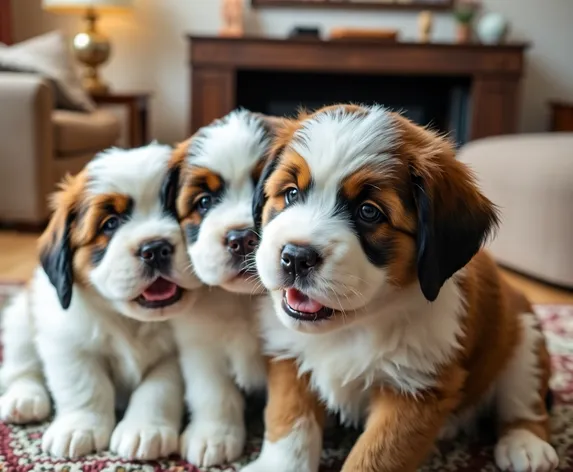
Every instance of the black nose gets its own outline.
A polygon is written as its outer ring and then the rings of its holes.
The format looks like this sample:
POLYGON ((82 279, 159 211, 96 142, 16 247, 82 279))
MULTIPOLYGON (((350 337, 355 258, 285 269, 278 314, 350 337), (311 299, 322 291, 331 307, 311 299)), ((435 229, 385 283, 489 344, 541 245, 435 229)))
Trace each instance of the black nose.
POLYGON ((170 263, 174 250, 173 245, 168 241, 164 239, 160 239, 158 240, 148 241, 141 246, 138 254, 141 260, 151 267, 158 269, 163 269, 170 263))
POLYGON ((259 241, 256 233, 250 229, 244 229, 242 230, 232 230, 227 233, 226 242, 229 252, 236 257, 245 257, 254 251, 259 241))
POLYGON ((310 246, 299 246, 291 244, 287 244, 283 248, 281 255, 281 266, 286 273, 294 277, 304 277, 321 262, 321 258, 318 252, 310 246))

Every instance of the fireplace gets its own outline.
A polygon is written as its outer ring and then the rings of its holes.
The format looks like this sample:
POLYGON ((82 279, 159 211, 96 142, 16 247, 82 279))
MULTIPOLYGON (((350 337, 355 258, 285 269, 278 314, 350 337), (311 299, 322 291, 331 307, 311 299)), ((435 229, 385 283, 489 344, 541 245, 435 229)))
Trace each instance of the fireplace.
POLYGON ((254 37, 230 38, 191 36, 189 40, 191 64, 190 132, 194 131, 240 106, 265 113, 280 115, 293 115, 300 106, 312 109, 337 102, 378 103, 402 112, 414 121, 450 135, 460 145, 472 139, 516 132, 519 107, 519 94, 526 44, 507 44, 496 46, 473 44, 454 44, 351 41, 288 40, 254 37))
POLYGON ((237 72, 236 87, 237 105, 255 111, 278 116, 294 116, 301 107, 312 110, 331 104, 348 102, 364 104, 381 104, 391 109, 402 112, 406 116, 417 123, 428 126, 442 133, 447 133, 460 145, 466 142, 469 136, 468 122, 469 116, 470 79, 466 77, 406 76, 395 76, 332 74, 277 71, 242 71, 237 72))

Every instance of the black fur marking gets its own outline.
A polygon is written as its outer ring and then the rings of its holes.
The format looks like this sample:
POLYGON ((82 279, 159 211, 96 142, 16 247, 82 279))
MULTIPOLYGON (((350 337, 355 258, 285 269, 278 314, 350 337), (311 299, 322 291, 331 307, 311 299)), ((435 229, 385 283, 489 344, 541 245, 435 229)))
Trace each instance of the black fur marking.
POLYGON ((265 193, 265 185, 267 180, 277 167, 279 159, 278 158, 284 149, 280 148, 275 158, 270 158, 269 162, 263 170, 260 178, 255 188, 252 206, 252 210, 254 221, 254 225, 256 230, 260 229, 262 221, 263 208, 267 200, 267 197, 265 193))
POLYGON ((40 261, 43 268, 50 281, 55 288, 62 308, 66 310, 69 308, 71 302, 73 286, 73 269, 72 265, 73 253, 70 243, 70 233, 71 225, 75 218, 75 212, 69 212, 67 216, 62 234, 59 240, 53 242, 50 248, 43 251, 40 255, 40 261))
POLYGON ((467 202, 461 201, 452 202, 450 213, 438 218, 427 193, 425 183, 421 177, 411 171, 411 177, 418 216, 417 249, 417 257, 418 277, 422 291, 427 300, 434 301, 437 297, 444 283, 456 272, 465 266, 479 250, 492 229, 497 225, 497 217, 495 211, 471 211, 467 206, 467 202))
POLYGON ((91 255, 91 261, 94 266, 97 266, 103 259, 105 255, 107 248, 107 246, 102 248, 97 247, 92 250, 91 255))
POLYGON ((180 167, 178 166, 169 170, 168 174, 167 174, 163 183, 160 196, 162 207, 165 213, 173 218, 178 219, 176 206, 176 202, 179 189, 180 167))
POLYGON ((362 202, 368 198, 369 189, 366 186, 354 200, 350 200, 340 191, 337 197, 337 205, 335 208, 335 215, 343 217, 347 219, 351 227, 359 239, 362 249, 370 262, 377 267, 382 267, 387 266, 392 257, 394 248, 391 240, 381 241, 376 241, 368 234, 375 230, 379 223, 370 225, 356 218, 356 214, 359 206, 362 202))
POLYGON ((191 244, 195 243, 197 241, 200 229, 199 225, 192 224, 190 223, 185 226, 185 232, 186 238, 188 243, 191 244))

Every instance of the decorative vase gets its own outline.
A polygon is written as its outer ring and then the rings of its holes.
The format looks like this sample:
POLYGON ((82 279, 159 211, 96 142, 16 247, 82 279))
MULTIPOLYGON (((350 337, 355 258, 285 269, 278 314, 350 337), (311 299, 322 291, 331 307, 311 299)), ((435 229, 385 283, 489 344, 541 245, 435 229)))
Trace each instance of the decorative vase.
POLYGON ((429 11, 422 11, 419 15, 418 19, 419 33, 419 42, 429 42, 430 40, 433 24, 433 14, 429 11))
POLYGON ((458 43, 466 43, 471 41, 472 35, 472 28, 470 23, 458 23, 456 31, 456 38, 458 43))
POLYGON ((222 0, 222 10, 223 26, 220 32, 220 36, 235 37, 240 37, 244 35, 244 9, 243 0, 222 0))
POLYGON ((491 44, 493 45, 502 43, 505 39, 509 30, 509 23, 506 17, 498 13, 487 13, 479 22, 476 31, 480 41, 485 44, 491 44))

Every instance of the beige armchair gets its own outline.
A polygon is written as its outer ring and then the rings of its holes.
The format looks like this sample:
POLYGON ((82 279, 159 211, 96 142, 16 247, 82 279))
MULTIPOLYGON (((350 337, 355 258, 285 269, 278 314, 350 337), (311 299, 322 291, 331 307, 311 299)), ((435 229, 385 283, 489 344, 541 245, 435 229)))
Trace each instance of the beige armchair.
POLYGON ((1 72, 0 77, 0 223, 27 226, 38 226, 43 224, 49 216, 47 197, 66 173, 76 173, 98 152, 115 144, 120 134, 120 122, 111 112, 100 110, 90 113, 55 110, 52 88, 49 82, 35 74, 8 73, 1 72))
POLYGON ((469 163, 475 171, 486 195, 499 206, 502 215, 500 228, 490 247, 491 252, 500 263, 515 270, 557 285, 573 288, 573 133, 539 133, 487 138, 470 143, 461 150, 459 157, 462 161, 469 163))

